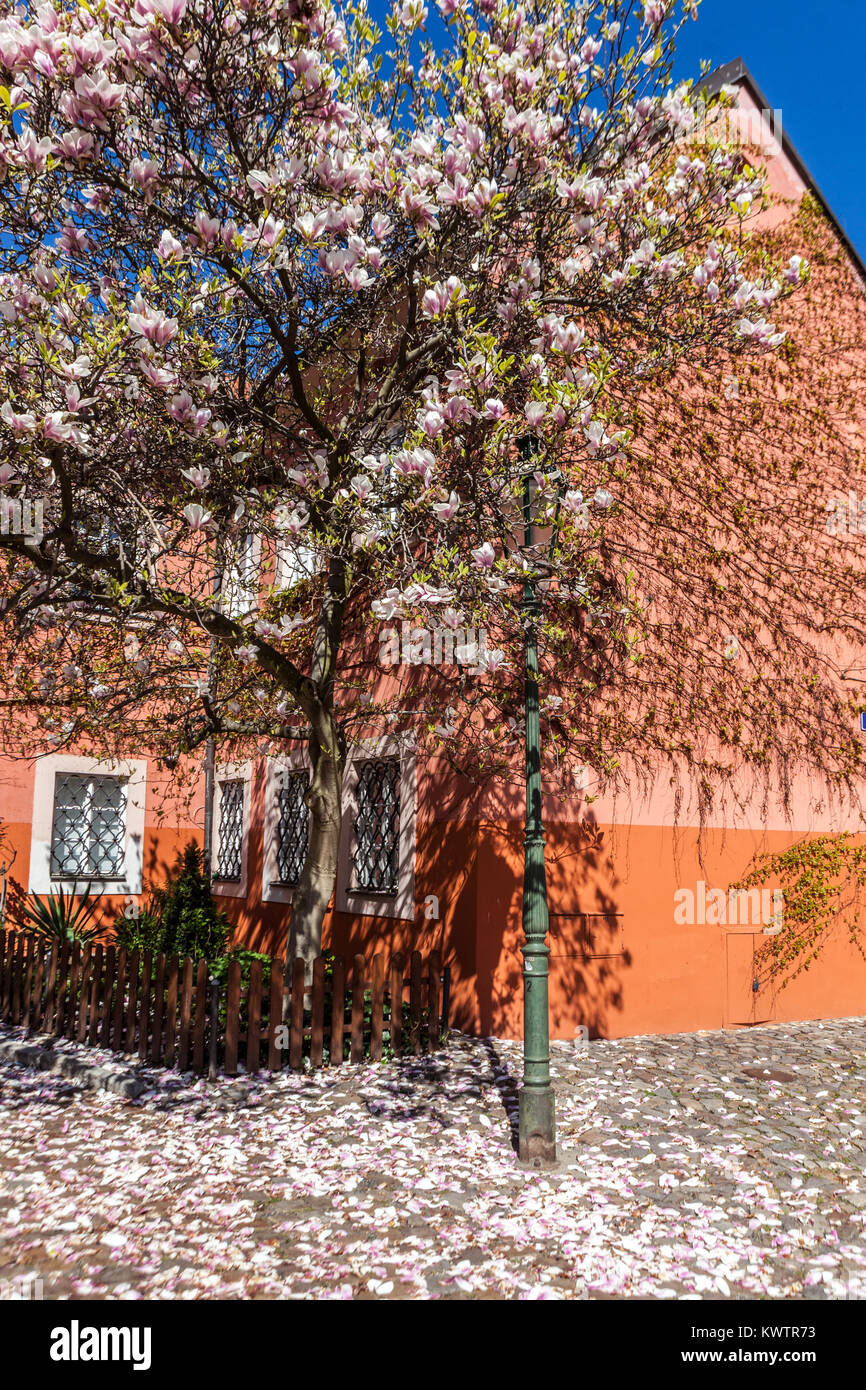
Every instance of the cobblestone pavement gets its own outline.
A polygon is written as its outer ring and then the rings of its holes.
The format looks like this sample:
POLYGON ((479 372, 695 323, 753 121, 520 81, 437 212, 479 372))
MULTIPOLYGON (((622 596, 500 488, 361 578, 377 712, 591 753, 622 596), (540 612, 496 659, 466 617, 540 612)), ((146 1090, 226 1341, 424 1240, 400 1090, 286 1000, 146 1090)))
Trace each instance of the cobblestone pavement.
MULTIPOLYGON (((43 1297, 286 1297, 535 1298, 866 1297, 866 1021, 849 1020, 592 1043, 581 1050, 554 1043, 554 1073, 564 1165, 540 1173, 517 1166, 512 1147, 519 1045, 454 1036, 436 1057, 269 1080, 264 1074, 210 1085, 168 1073, 143 1072, 148 1088, 137 1101, 83 1088, 61 1077, 0 1065, 0 1277, 8 1294, 41 1277, 43 1297)), ((94 1063, 116 1065, 108 1054, 89 1051, 94 1063)))

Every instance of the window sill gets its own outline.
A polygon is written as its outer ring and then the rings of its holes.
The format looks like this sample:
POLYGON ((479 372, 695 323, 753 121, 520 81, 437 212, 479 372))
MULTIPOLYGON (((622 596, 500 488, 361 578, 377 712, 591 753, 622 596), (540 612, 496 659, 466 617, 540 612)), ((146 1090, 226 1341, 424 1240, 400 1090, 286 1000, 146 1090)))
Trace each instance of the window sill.
POLYGON ((396 899, 398 895, 398 889, 386 890, 378 890, 362 887, 354 886, 347 889, 347 898, 356 897, 381 899, 385 901, 392 901, 396 899))

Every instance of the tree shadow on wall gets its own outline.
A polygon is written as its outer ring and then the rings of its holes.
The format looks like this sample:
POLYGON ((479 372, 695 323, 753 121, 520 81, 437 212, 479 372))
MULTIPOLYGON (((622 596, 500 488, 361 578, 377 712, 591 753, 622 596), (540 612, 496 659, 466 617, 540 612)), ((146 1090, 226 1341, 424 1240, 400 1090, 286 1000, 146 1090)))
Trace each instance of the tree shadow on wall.
MULTIPOLYGON (((625 944, 625 924, 618 897, 619 880, 607 847, 605 833, 588 814, 581 822, 551 822, 546 828, 546 874, 549 920, 549 1012, 551 1036, 562 1038, 604 1038, 610 1035, 614 1015, 623 1011, 626 981, 633 960, 625 944)), ((491 1031, 498 1036, 521 1037, 523 1028, 522 828, 515 828, 487 845, 485 877, 497 886, 495 910, 501 925, 501 948, 493 954, 491 1031)), ((490 920, 489 929, 493 932, 496 920, 490 920)))

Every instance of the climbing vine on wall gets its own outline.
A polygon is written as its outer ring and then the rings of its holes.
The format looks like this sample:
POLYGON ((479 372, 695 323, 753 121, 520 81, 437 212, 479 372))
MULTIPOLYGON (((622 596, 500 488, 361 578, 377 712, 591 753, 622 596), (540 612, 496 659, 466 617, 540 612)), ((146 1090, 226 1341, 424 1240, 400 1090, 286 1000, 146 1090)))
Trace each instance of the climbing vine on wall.
POLYGON ((760 856, 745 877, 733 888, 743 890, 771 882, 781 887, 783 898, 781 931, 764 942, 759 951, 759 972, 783 988, 810 967, 826 944, 834 927, 846 930, 851 941, 865 959, 861 891, 866 883, 866 844, 859 843, 848 833, 817 837, 797 844, 781 852, 760 856))

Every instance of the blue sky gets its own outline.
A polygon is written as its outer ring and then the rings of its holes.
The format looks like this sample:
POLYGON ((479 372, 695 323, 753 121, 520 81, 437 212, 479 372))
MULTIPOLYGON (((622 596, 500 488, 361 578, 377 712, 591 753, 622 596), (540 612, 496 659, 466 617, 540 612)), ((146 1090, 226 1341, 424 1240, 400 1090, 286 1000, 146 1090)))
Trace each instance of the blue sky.
POLYGON ((866 0, 702 0, 698 22, 688 24, 681 34, 676 74, 683 77, 697 72, 701 58, 711 59, 714 68, 741 56, 772 107, 781 109, 785 130, 860 256, 866 261, 866 162, 862 126, 864 82, 863 56, 866 49, 866 0))

